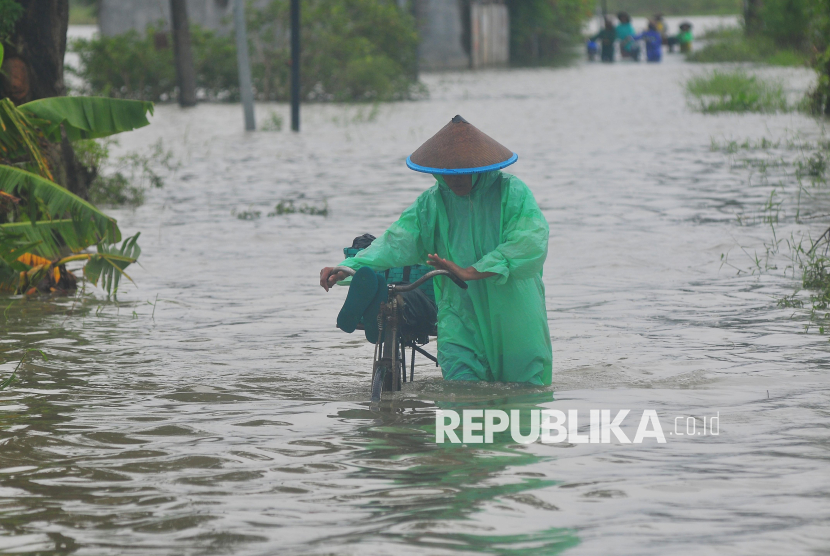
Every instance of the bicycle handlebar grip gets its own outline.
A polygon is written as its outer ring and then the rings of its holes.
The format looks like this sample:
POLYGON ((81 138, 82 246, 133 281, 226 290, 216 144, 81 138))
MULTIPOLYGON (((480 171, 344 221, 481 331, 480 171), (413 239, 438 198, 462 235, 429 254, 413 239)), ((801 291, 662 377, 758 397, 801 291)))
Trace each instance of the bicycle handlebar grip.
POLYGON ((463 289, 468 289, 468 284, 453 273, 449 271, 445 271, 447 276, 459 287, 463 289))
POLYGON ((343 272, 350 276, 355 276, 353 275, 357 272, 355 270, 348 267, 338 266, 333 268, 334 273, 335 272, 343 272))

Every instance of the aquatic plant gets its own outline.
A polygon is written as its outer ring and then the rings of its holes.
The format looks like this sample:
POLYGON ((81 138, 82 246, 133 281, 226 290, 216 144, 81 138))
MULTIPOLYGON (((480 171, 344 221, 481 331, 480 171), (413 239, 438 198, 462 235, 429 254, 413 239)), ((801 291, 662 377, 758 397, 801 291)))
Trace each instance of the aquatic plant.
POLYGON ((712 141, 711 148, 730 156, 732 168, 744 168, 753 172, 751 179, 760 186, 771 187, 767 201, 753 214, 736 213, 738 223, 743 226, 768 225, 772 239, 763 242, 763 250, 738 245, 740 256, 730 258, 729 253, 721 254, 721 264, 736 270, 738 274, 756 274, 779 272, 798 281, 794 292, 777 300, 777 307, 796 309, 805 319, 805 332, 815 328, 821 335, 830 332, 830 228, 813 241, 805 234, 791 233, 789 237, 780 237, 780 224, 792 222, 803 224, 828 217, 827 161, 830 156, 830 144, 825 139, 806 141, 797 136, 775 141, 765 138, 755 141, 712 141), (749 267, 745 266, 747 260, 751 261, 749 267), (774 164, 764 162, 771 159, 774 164))
POLYGON ((284 123, 283 116, 276 112, 271 111, 259 128, 262 131, 277 132, 281 131, 284 123))
POLYGON ((268 213, 269 217, 296 213, 320 216, 328 216, 328 205, 325 200, 322 207, 305 204, 298 206, 295 205, 293 200, 287 199, 289 200, 281 200, 275 207, 275 211, 268 213))
POLYGON ((66 139, 73 141, 103 137, 149 124, 146 114, 152 111, 152 104, 143 102, 81 97, 55 97, 34 101, 17 107, 7 99, 0 100, 0 116, 4 124, 0 130, 0 191, 3 200, 0 215, 0 288, 19 292, 58 291, 67 288, 74 289, 74 277, 70 279, 64 265, 70 261, 87 261, 83 271, 94 284, 101 278, 101 286, 110 294, 115 292, 126 267, 137 259, 140 250, 136 244, 137 235, 124 241, 120 248, 113 246, 122 239, 116 221, 88 202, 68 191, 53 181, 49 166, 49 144, 66 139), (81 253, 85 248, 96 245, 98 253, 81 253))
POLYGON ((791 109, 787 102, 783 86, 780 82, 765 80, 757 76, 749 74, 742 70, 715 70, 707 74, 693 77, 686 83, 687 98, 693 107, 705 113, 730 112, 783 112, 791 109))
POLYGON ((16 377, 17 372, 29 353, 37 353, 44 359, 42 360, 48 361, 48 357, 46 356, 44 352, 38 349, 26 349, 23 355, 13 371, 8 378, 0 382, 0 391, 4 390, 13 382, 16 377))
POLYGON ((109 206, 140 206, 144 202, 146 190, 150 188, 162 188, 164 184, 164 176, 174 173, 180 165, 170 150, 166 149, 161 139, 144 150, 130 152, 112 159, 110 153, 110 148, 119 144, 115 138, 79 140, 73 144, 76 155, 85 167, 96 169, 96 174, 89 186, 88 198, 93 204, 109 206))

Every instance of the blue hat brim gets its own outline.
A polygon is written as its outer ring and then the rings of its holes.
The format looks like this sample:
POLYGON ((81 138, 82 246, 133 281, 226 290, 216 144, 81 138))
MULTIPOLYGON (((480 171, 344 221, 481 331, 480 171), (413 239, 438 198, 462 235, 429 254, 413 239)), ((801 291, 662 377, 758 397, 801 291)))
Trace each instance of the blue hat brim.
POLYGON ((452 169, 444 169, 427 167, 416 164, 411 161, 411 156, 407 158, 406 163, 409 168, 415 171, 431 174, 447 175, 470 174, 482 173, 501 169, 513 164, 518 160, 518 155, 515 152, 511 157, 505 161, 492 165, 474 168, 452 169))

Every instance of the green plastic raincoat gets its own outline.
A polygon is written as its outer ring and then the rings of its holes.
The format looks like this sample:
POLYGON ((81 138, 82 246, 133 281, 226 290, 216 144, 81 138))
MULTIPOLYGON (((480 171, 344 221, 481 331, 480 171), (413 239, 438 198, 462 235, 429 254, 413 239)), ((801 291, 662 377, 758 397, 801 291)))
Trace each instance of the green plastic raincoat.
POLYGON ((445 379, 514 382, 547 385, 551 383, 552 351, 547 319, 542 271, 547 252, 549 227, 530 190, 521 180, 507 173, 495 171, 473 175, 473 188, 470 194, 462 197, 452 192, 440 176, 436 176, 438 183, 420 196, 387 231, 367 248, 339 264, 356 269, 366 265, 377 272, 389 268, 426 263, 428 253, 435 253, 463 267, 473 266, 478 272, 493 272, 495 276, 469 283, 469 289, 462 290, 445 277, 435 277, 434 284, 438 313, 438 360, 445 379))

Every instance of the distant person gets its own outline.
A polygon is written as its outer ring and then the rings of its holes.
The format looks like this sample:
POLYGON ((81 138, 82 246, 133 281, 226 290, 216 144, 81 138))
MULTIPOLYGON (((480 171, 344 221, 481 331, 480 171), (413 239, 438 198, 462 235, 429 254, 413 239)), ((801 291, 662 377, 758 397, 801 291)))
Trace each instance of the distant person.
POLYGON ((664 19, 663 13, 657 12, 659 13, 655 13, 651 21, 655 24, 656 30, 661 36, 661 41, 663 45, 667 45, 669 37, 668 32, 668 26, 664 19))
POLYGON ((603 62, 610 63, 614 61, 614 43, 616 39, 615 27, 613 21, 609 18, 605 18, 605 27, 588 40, 593 41, 600 41, 601 49, 601 59, 603 62))
POLYGON ((588 40, 586 46, 588 58, 589 61, 594 62, 599 52, 599 44, 594 40, 588 40))
POLYGON ((690 53, 692 50, 693 35, 692 34, 692 24, 688 22, 684 22, 679 25, 680 31, 677 36, 669 37, 669 51, 673 53, 674 46, 679 44, 680 52, 686 54, 690 53))
POLYGON ((620 22, 615 29, 616 38, 620 43, 620 53, 622 58, 629 58, 635 61, 639 61, 640 49, 638 44, 634 37, 636 34, 631 22, 631 18, 627 12, 618 12, 617 17, 620 22))
POLYGON ((636 40, 644 40, 646 47, 646 51, 647 61, 653 63, 660 62, 662 57, 662 38, 657 28, 657 23, 649 21, 648 30, 633 38, 636 40))

